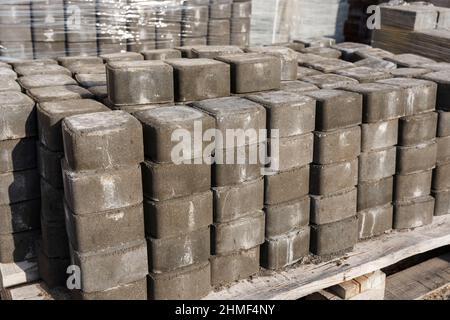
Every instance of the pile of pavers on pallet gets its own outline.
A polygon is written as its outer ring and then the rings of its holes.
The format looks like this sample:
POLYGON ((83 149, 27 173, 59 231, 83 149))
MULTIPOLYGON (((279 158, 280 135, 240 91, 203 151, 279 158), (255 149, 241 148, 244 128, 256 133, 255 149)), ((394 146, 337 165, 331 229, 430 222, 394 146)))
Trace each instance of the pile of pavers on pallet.
POLYGON ((0 65, 1 164, 0 185, 0 263, 11 263, 38 258, 41 278, 51 287, 69 285, 75 299, 195 299, 205 297, 211 290, 257 274, 261 267, 276 270, 299 263, 311 253, 326 259, 350 251, 358 241, 380 235, 393 229, 409 229, 431 224, 434 215, 450 214, 449 129, 450 66, 410 54, 394 55, 386 51, 355 43, 334 44, 331 39, 317 38, 275 46, 242 48, 231 46, 200 46, 110 54, 99 56, 63 57, 57 60, 32 60, 0 65), (67 276, 78 276, 80 286, 70 287, 67 276))

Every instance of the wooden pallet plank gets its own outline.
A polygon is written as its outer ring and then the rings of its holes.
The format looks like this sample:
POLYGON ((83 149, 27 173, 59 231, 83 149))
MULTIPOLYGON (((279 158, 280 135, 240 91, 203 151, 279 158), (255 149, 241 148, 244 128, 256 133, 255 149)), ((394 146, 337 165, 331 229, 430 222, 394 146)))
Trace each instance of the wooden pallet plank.
POLYGON ((292 267, 278 273, 270 273, 239 282, 221 291, 211 293, 204 299, 246 299, 250 300, 261 299, 265 300, 276 299, 296 299, 343 282, 386 267, 412 256, 445 246, 450 244, 450 216, 435 217, 433 224, 406 232, 395 231, 370 240, 358 243, 353 251, 338 259, 316 265, 311 264, 292 267))

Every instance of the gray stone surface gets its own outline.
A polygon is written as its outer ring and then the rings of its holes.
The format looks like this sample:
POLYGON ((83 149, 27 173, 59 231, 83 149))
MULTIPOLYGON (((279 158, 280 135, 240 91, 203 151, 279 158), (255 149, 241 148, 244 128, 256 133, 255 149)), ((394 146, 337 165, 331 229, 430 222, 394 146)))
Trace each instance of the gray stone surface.
POLYGON ((274 169, 276 171, 286 171, 310 164, 313 160, 313 155, 314 145, 313 147, 314 135, 311 133, 288 137, 278 139, 269 139, 267 146, 268 146, 268 154, 270 158, 270 170, 274 169), (273 149, 277 150, 275 153, 273 149))
POLYGON ((41 200, 37 199, 21 202, 14 204, 10 204, 0 205, 0 234, 8 234, 21 232, 36 229, 40 229, 40 209, 40 201, 41 200))
POLYGON ((36 254, 35 244, 40 236, 41 232, 40 230, 31 230, 29 231, 25 231, 12 234, 0 234, 0 263, 9 263, 18 262, 31 259, 36 257, 37 253, 36 254))
POLYGON ((397 174, 406 174, 414 172, 427 170, 435 167, 436 163, 437 155, 437 144, 434 139, 429 142, 409 147, 397 147, 397 174))
POLYGON ((16 66, 14 69, 16 73, 20 76, 44 75, 57 74, 61 74, 71 76, 71 74, 70 70, 66 69, 65 67, 54 64, 39 65, 35 64, 33 65, 26 65, 16 66))
POLYGON ((361 126, 361 146, 362 152, 367 152, 386 148, 397 145, 398 141, 398 119, 393 119, 395 120, 382 121, 374 123, 363 123, 361 126))
POLYGON ((349 85, 356 84, 359 82, 352 78, 341 75, 329 74, 323 74, 319 75, 305 76, 301 80, 315 85, 321 89, 326 89, 330 90, 335 89, 349 85))
POLYGON ((252 47, 246 48, 246 52, 251 52, 264 54, 276 57, 280 60, 281 64, 281 80, 285 81, 288 80, 297 80, 297 52, 289 48, 280 46, 266 46, 264 47, 252 47))
POLYGON ((376 69, 368 67, 361 66, 359 67, 349 68, 347 69, 337 70, 336 73, 342 76, 348 77, 356 80, 360 83, 370 83, 374 82, 378 80, 387 79, 392 77, 390 73, 386 70, 376 69))
POLYGON ((239 47, 226 45, 227 46, 214 46, 208 45, 210 46, 199 46, 192 49, 192 53, 194 58, 201 58, 214 59, 223 56, 225 56, 237 54, 242 54, 243 52, 239 47))
POLYGON ((144 278, 137 281, 122 285, 102 291, 87 293, 80 290, 72 290, 72 299, 77 300, 138 300, 147 300, 147 280, 144 276, 144 278))
POLYGON ((387 205, 376 207, 370 208, 363 211, 358 212, 359 232, 359 239, 365 239, 380 235, 392 229, 393 217, 393 206, 390 204, 385 204, 387 205))
POLYGON ((427 196, 428 197, 417 198, 413 200, 405 202, 398 202, 394 204, 394 216, 393 229, 407 229, 420 227, 431 223, 433 218, 435 201, 433 197, 427 196))
POLYGON ((310 194, 317 195, 326 195, 354 187, 358 184, 358 159, 352 159, 354 160, 330 164, 328 165, 321 165, 311 164, 310 187, 310 194))
POLYGON ((20 171, 4 173, 0 173, 0 205, 17 203, 23 201, 35 199, 40 197, 39 176, 38 170, 34 169, 20 171))
POLYGON ((229 284, 239 280, 248 278, 260 271, 260 246, 257 247, 246 250, 237 251, 226 255, 216 255, 211 257, 211 282, 212 286, 221 286, 229 284))
POLYGON ((21 91, 21 87, 16 81, 16 80, 6 77, 0 77, 0 92, 7 92, 14 91, 19 92, 21 91))
POLYGON ((437 146, 437 162, 438 164, 450 161, 450 136, 446 136, 448 137, 438 137, 436 138, 437 146))
POLYGON ((398 144, 402 146, 410 146, 420 144, 436 138, 438 114, 434 112, 430 112, 412 116, 403 117, 399 119, 399 129, 398 144))
POLYGON ((390 148, 374 151, 361 153, 359 157, 359 181, 362 182, 378 180, 392 176, 395 174, 396 166, 396 147, 390 147, 390 148))
POLYGON ((405 175, 395 175, 394 199, 397 201, 402 201, 411 200, 415 198, 422 197, 429 195, 431 191, 432 177, 433 173, 432 170, 426 170, 428 171, 417 172, 405 175))
POLYGON ((143 146, 142 127, 137 119, 123 111, 111 111, 109 112, 100 112, 88 114, 71 116, 64 119, 62 125, 65 156, 69 166, 72 170, 108 169, 120 166, 133 165, 137 164, 143 161, 144 157, 143 146))
POLYGON ((343 220, 356 215, 357 209, 357 188, 352 188, 352 189, 339 192, 334 194, 322 196, 311 196, 311 211, 310 218, 312 224, 321 225, 343 220))
POLYGON ((427 74, 421 77, 424 79, 432 81, 437 83, 437 91, 436 104, 436 108, 442 110, 450 110, 450 106, 449 101, 450 97, 449 93, 450 83, 450 70, 443 70, 445 71, 440 71, 427 74))
POLYGON ((79 73, 81 74, 76 74, 75 78, 80 85, 81 86, 85 88, 89 88, 97 86, 106 86, 107 84, 107 79, 106 75, 101 73, 95 74, 83 74, 79 73))
POLYGON ((282 80, 280 89, 287 92, 293 92, 291 93, 301 94, 307 91, 313 91, 318 90, 320 89, 316 86, 310 83, 302 81, 294 80, 296 81, 283 81, 282 80))
POLYGON ((28 90, 34 88, 53 86, 76 85, 77 83, 70 75, 64 74, 49 74, 47 75, 31 75, 22 77, 18 79, 18 81, 24 90, 28 90))
POLYGON ((141 104, 164 103, 170 102, 174 100, 174 72, 171 66, 161 61, 117 61, 106 64, 107 75, 108 95, 111 102, 116 105, 134 105, 141 104))
POLYGON ((238 219, 229 222, 213 224, 211 232, 212 253, 216 255, 220 255, 229 253, 240 250, 247 250, 264 243, 265 220, 263 211, 256 211, 238 219))
POLYGON ((338 50, 326 47, 307 47, 309 48, 302 49, 301 52, 304 53, 308 53, 318 55, 325 58, 332 58, 339 59, 341 56, 341 52, 338 50))
POLYGON ((309 193, 310 166, 308 165, 303 167, 293 169, 289 171, 280 172, 276 174, 265 176, 265 204, 271 205, 278 204, 301 198, 309 193))
POLYGON ((331 45, 331 48, 341 51, 342 55, 342 59, 349 61, 353 61, 357 60, 357 57, 355 53, 359 51, 360 50, 369 49, 370 47, 371 46, 365 44, 352 42, 342 42, 340 43, 331 45))
POLYGON ((438 190, 438 191, 450 189, 450 162, 446 162, 448 163, 441 163, 437 165, 433 173, 433 177, 432 186, 433 190, 438 190))
POLYGON ((101 55, 100 58, 102 58, 104 63, 109 63, 119 61, 136 61, 143 60, 144 58, 140 53, 132 52, 122 52, 120 53, 114 53, 101 55))
POLYGON ((441 191, 432 191, 432 195, 435 199, 435 204, 434 215, 437 216, 445 215, 450 214, 450 190, 445 190, 441 191))
POLYGON ((86 89, 76 85, 68 85, 66 86, 58 86, 46 87, 34 88, 27 90, 27 94, 34 100, 39 103, 54 101, 59 101, 75 99, 91 99, 95 97, 86 89))
POLYGON ((389 177, 384 179, 373 181, 366 182, 362 182, 358 184, 358 195, 357 199, 358 205, 358 211, 363 211, 372 208, 385 205, 392 202, 393 198, 394 179, 393 177, 389 177))
POLYGON ((437 136, 439 137, 443 137, 450 136, 450 124, 449 126, 450 120, 450 112, 442 111, 438 111, 438 116, 439 114, 438 121, 438 125, 437 136))
POLYGON ((68 67, 75 64, 98 64, 102 63, 102 59, 100 57, 94 56, 65 56, 63 57, 58 57, 57 62, 58 60, 58 63, 65 67, 68 67))
POLYGON ((399 69, 391 70, 390 72, 393 77, 413 78, 416 78, 431 72, 432 71, 427 69, 421 68, 397 68, 399 69))
POLYGON ((324 58, 316 60, 307 59, 306 61, 299 63, 302 65, 307 67, 312 68, 324 73, 331 73, 341 69, 354 67, 354 64, 349 62, 338 59, 328 58, 324 58))
POLYGON ((29 169, 35 168, 37 164, 36 153, 36 140, 33 136, 32 138, 28 138, 9 140, 0 140, 0 173, 24 170, 29 169))
POLYGON ((0 128, 0 140, 17 139, 28 137, 36 135, 37 128, 35 108, 34 102, 27 96, 19 92, 0 92, 0 112, 2 115, 2 125, 0 128))
POLYGON ((152 50, 146 50, 141 52, 141 53, 144 57, 145 60, 162 60, 171 59, 182 58, 181 53, 179 50, 173 49, 156 49, 152 50))

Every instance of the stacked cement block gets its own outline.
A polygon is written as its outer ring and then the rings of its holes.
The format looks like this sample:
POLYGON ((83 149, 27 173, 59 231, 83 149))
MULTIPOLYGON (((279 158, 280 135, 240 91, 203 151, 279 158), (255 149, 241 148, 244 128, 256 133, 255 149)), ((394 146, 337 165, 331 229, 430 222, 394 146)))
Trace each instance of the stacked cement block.
POLYGON ((265 147, 266 141, 259 140, 259 129, 266 129, 266 115, 265 108, 260 105, 249 100, 237 97, 228 97, 217 99, 211 99, 192 103, 192 106, 214 117, 215 121, 216 131, 223 139, 216 139, 212 180, 214 200, 214 221, 211 232, 211 250, 212 254, 211 263, 211 282, 213 286, 217 286, 231 283, 237 280, 249 277, 259 271, 260 251, 260 246, 264 241, 265 220, 263 211, 264 201, 264 182, 262 178, 261 149, 265 147), (226 135, 235 129, 246 131, 246 137, 236 140, 234 135, 226 135), (255 130, 256 134, 248 134, 250 130, 255 130))
POLYGON ((66 223, 70 248, 71 264, 79 268, 78 280, 81 285, 81 290, 74 290, 74 297, 82 299, 147 299, 146 277, 148 273, 147 246, 145 239, 141 172, 140 163, 144 160, 143 149, 142 127, 137 119, 122 111, 108 111, 66 117, 63 121, 62 126, 64 148, 63 175, 66 223))
POLYGON ((293 93, 281 91, 274 91, 247 96, 247 98, 262 105, 266 108, 268 122, 267 127, 269 131, 268 152, 270 162, 267 174, 265 178, 265 213, 266 217, 265 242, 261 250, 261 265, 268 269, 279 269, 292 264, 298 261, 309 253, 310 234, 309 221, 310 210, 309 183, 310 164, 313 158, 313 133, 315 126, 315 117, 316 105, 313 99, 293 93))
MULTIPOLYGON (((126 32, 128 39, 128 50, 131 51, 138 52, 144 50, 155 49, 155 39, 162 36, 162 30, 168 31, 167 29, 171 30, 174 28, 168 27, 172 22, 168 22, 166 26, 164 19, 158 20, 160 14, 157 2, 151 1, 144 1, 128 0, 129 5, 125 10, 125 14, 127 25, 126 32)), ((168 37, 165 36, 159 40, 164 40, 163 42, 169 41, 168 37)), ((166 7, 172 5, 171 3, 166 3, 166 7)))
POLYGON ((213 216, 213 199, 211 189, 211 172, 210 155, 203 156, 203 149, 207 144, 194 140, 195 135, 203 135, 206 130, 214 130, 214 119, 199 111, 186 106, 172 106, 151 109, 134 113, 135 117, 142 122, 144 133, 144 150, 146 159, 142 169, 143 174, 145 222, 148 249, 150 273, 148 279, 149 299, 199 299, 211 291, 210 252, 210 227, 213 216), (172 139, 178 129, 189 135, 189 141, 182 140, 194 147, 188 150, 178 150, 180 142, 172 139), (199 128, 200 132, 194 132, 199 128))
POLYGON ((31 16, 30 3, 26 1, 12 0, 0 5, 0 55, 6 58, 21 59, 33 59, 33 49, 31 27, 31 16))
MULTIPOLYGON (((132 25, 127 30, 127 20, 130 20, 130 25, 134 19, 127 18, 127 12, 126 1, 104 0, 98 0, 96 11, 97 33, 98 51, 100 55, 124 51, 127 51, 127 42, 128 38, 133 38, 134 35, 132 25)), ((131 8, 128 9, 128 15, 134 16, 136 12, 132 10, 134 9, 130 3, 131 8)), ((132 44, 137 41, 147 40, 139 38, 133 42, 131 39, 132 44)), ((153 30, 152 39, 154 39, 154 25, 153 30)), ((134 51, 132 47, 129 51, 134 51)), ((96 54, 93 51, 91 55, 96 54)))
POLYGON ((393 229, 407 229, 422 226, 432 222, 434 210, 434 198, 430 196, 431 192, 432 171, 436 164, 437 154, 436 132, 437 126, 437 116, 435 112, 437 84, 429 81, 404 78, 396 78, 379 81, 383 83, 400 87, 404 92, 406 101, 404 117, 400 118, 398 139, 394 199, 394 212, 393 229))
POLYGON ((206 45, 207 43, 208 28, 209 14, 209 0, 195 0, 193 1, 185 1, 185 2, 182 8, 181 35, 180 44, 174 43, 174 46, 183 45, 181 46, 196 45, 206 45))
POLYGON ((0 111, 2 123, 0 127, 0 153, 1 157, 0 166, 0 263, 7 263, 18 262, 35 258, 36 256, 35 244, 40 235, 39 209, 40 202, 39 174, 37 169, 36 152, 36 137, 37 133, 35 103, 30 98, 18 91, 0 92, 0 111))
POLYGON ((396 147, 398 139, 398 119, 405 114, 405 100, 404 91, 400 88, 386 84, 376 83, 367 83, 348 86, 343 89, 363 95, 363 102, 361 132, 361 153, 359 157, 358 196, 357 206, 359 225, 359 240, 379 235, 392 229, 393 213, 393 208, 392 204, 394 188, 394 177, 396 170, 396 147))
POLYGON ((207 44, 210 45, 230 45, 230 37, 231 27, 230 20, 232 13, 233 4, 233 0, 210 0, 209 11, 208 33, 207 44))
POLYGON ((249 45, 250 37, 250 31, 252 7, 252 2, 247 0, 233 0, 232 7, 230 25, 231 29, 230 30, 231 33, 230 44, 239 46, 244 47, 249 45))
POLYGON ((311 252, 317 255, 326 256, 350 250, 358 240, 357 197, 358 167, 358 159, 361 149, 361 129, 359 125, 362 119, 362 98, 360 94, 338 90, 318 90, 304 93, 317 101, 316 108, 316 125, 314 135, 314 150, 313 163, 311 167, 311 184, 310 188, 311 200, 311 252))

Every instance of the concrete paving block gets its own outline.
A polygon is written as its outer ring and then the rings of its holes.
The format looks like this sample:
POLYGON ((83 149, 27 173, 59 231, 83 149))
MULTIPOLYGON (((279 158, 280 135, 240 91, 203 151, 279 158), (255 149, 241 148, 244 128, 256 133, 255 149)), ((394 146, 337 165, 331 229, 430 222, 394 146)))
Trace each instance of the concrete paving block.
POLYGON ((329 131, 352 126, 360 124, 362 119, 362 97, 357 94, 339 90, 321 90, 308 92, 304 94, 316 100, 316 131, 329 131))
POLYGON ((63 162, 62 168, 65 193, 65 198, 70 209, 76 214, 90 214, 98 212, 112 210, 135 205, 143 202, 142 191, 141 169, 139 165, 125 167, 103 171, 72 171, 68 169, 67 164, 63 162))
POLYGON ((17 82, 16 80, 3 77, 0 77, 0 92, 8 92, 12 91, 19 92, 21 91, 21 87, 17 82))
POLYGON ((37 135, 36 134, 37 128, 35 108, 34 102, 27 96, 19 92, 0 92, 0 113, 3 115, 2 120, 2 125, 0 128, 0 140, 18 139, 37 135))
POLYGON ((134 115, 136 113, 140 111, 143 111, 156 108, 167 107, 173 107, 173 103, 163 104, 146 104, 142 105, 124 106, 117 106, 113 105, 108 98, 104 99, 103 103, 113 110, 121 110, 134 115))
POLYGON ((41 200, 37 199, 11 204, 0 205, 0 234, 8 234, 21 232, 36 229, 40 229, 40 218, 39 220, 40 212, 40 201, 41 200))
POLYGON ((313 146, 314 136, 311 132, 310 134, 306 134, 278 139, 269 139, 267 146, 268 146, 268 154, 270 158, 270 170, 274 169, 276 172, 289 170, 307 165, 311 163, 313 159, 313 146), (277 148, 276 154, 272 149, 276 142, 277 148))
POLYGON ((119 53, 114 53, 101 55, 100 58, 102 58, 104 63, 107 64, 113 62, 118 62, 123 61, 121 62, 130 61, 139 61, 144 59, 144 58, 140 53, 132 52, 121 52, 119 53))
POLYGON ((41 278, 49 288, 66 287, 66 283, 68 275, 66 272, 70 264, 70 258, 50 258, 46 256, 42 249, 38 250, 37 254, 38 258, 38 262, 39 274, 41 278))
POLYGON ((63 188, 63 181, 62 176, 61 161, 64 157, 64 154, 61 152, 55 152, 51 151, 41 144, 38 144, 38 167, 40 175, 50 184, 55 188, 63 188))
POLYGON ((310 167, 309 165, 302 167, 293 169, 289 171, 280 172, 276 174, 265 176, 265 204, 270 205, 278 204, 301 198, 309 193, 310 167))
POLYGON ((263 211, 256 211, 248 215, 232 221, 224 223, 216 223, 212 225, 211 234, 211 242, 212 246, 211 250, 213 254, 218 255, 226 254, 234 251, 250 249, 263 243, 264 241, 265 220, 263 211))
POLYGON ((107 84, 107 79, 106 75, 102 73, 97 73, 99 74, 76 74, 75 77, 76 81, 80 84, 79 85, 85 88, 90 88, 96 86, 106 86, 107 84))
POLYGON ((367 209, 363 211, 358 212, 359 232, 359 239, 365 239, 380 235, 392 229, 393 219, 393 206, 390 204, 385 204, 387 205, 367 209))
POLYGON ((450 161, 450 136, 446 136, 448 137, 438 137, 436 138, 437 146, 437 162, 438 164, 450 161))
POLYGON ((390 79, 380 80, 377 82, 393 85, 401 88, 405 91, 406 97, 406 110, 405 114, 406 116, 429 112, 435 110, 436 102, 437 84, 433 82, 424 80, 417 79, 399 78, 394 78, 390 79))
POLYGON ((404 202, 396 202, 394 205, 394 216, 393 229, 406 229, 415 228, 430 224, 433 218, 434 212, 435 201, 433 197, 427 196, 428 197, 417 198, 413 200, 404 202))
POLYGON ((445 162, 447 163, 439 163, 434 170, 433 173, 432 189, 438 191, 450 189, 450 162, 445 162))
POLYGON ((19 83, 24 90, 28 90, 34 88, 53 86, 78 85, 77 83, 70 75, 64 74, 45 74, 43 75, 32 75, 20 77, 18 80, 19 83))
POLYGON ((339 59, 327 58, 323 58, 319 60, 311 60, 309 59, 304 62, 300 64, 306 67, 312 68, 321 72, 326 73, 328 74, 336 71, 341 69, 350 68, 354 67, 354 64, 350 62, 344 61, 339 59))
POLYGON ((320 132, 318 131, 314 132, 314 158, 313 162, 316 164, 320 164, 324 165, 344 161, 349 161, 358 157, 360 153, 361 133, 361 129, 358 125, 353 127, 327 132, 320 132))
POLYGON ((65 67, 70 69, 69 66, 84 64, 84 65, 91 64, 100 64, 103 62, 102 58, 95 56, 66 56, 62 57, 58 57, 57 60, 59 64, 65 67))
MULTIPOLYGON (((216 128, 223 136, 223 149, 229 144, 233 146, 238 147, 248 144, 254 144, 260 140, 249 132, 254 130, 258 133, 262 129, 266 129, 266 111, 264 107, 259 104, 249 100, 237 97, 225 97, 227 98, 214 99, 192 103, 192 106, 202 111, 215 118, 216 124, 216 128), (242 139, 237 139, 233 136, 231 141, 227 141, 227 129, 232 130, 236 133, 244 133, 246 141, 242 141, 242 139)), ((221 148, 216 141, 216 148, 221 148)))
POLYGON ((102 63, 93 64, 77 63, 78 64, 73 64, 68 67, 74 75, 75 74, 102 74, 102 75, 106 74, 106 67, 107 66, 102 63))
POLYGON ((209 227, 204 228, 190 233, 178 235, 174 237, 159 239, 147 238, 149 263, 149 271, 155 273, 163 273, 172 271, 195 264, 208 261, 210 254, 210 232, 209 227))
POLYGON ((207 227, 213 222, 213 195, 211 191, 207 191, 201 193, 165 201, 152 201, 144 198, 144 210, 145 228, 147 236, 158 239, 173 237, 207 227))
POLYGON ((144 138, 144 151, 146 158, 159 163, 167 163, 188 160, 196 158, 203 157, 203 151, 212 142, 204 141, 200 141, 201 146, 197 146, 198 142, 196 135, 200 133, 202 139, 206 130, 213 130, 215 127, 215 120, 206 114, 193 108, 185 106, 174 106, 165 108, 155 108, 137 112, 133 115, 142 123, 144 138), (186 146, 187 142, 191 150, 187 153, 183 148, 182 152, 175 153, 177 146, 186 146), (190 141, 186 141, 185 133, 189 133, 190 141), (176 135, 177 130, 184 130, 180 135, 176 135), (201 130, 197 132, 194 131, 201 130))
POLYGON ((339 70, 336 71, 337 74, 343 76, 351 78, 356 80, 360 83, 371 83, 380 80, 385 79, 392 78, 392 75, 387 71, 372 68, 362 66, 364 67, 357 67, 339 70))
POLYGON ((29 169, 35 168, 37 164, 36 153, 36 140, 33 136, 33 138, 28 138, 9 140, 0 140, 0 173, 24 170, 29 169))
POLYGON ((248 278, 258 273, 260 269, 260 246, 247 250, 243 250, 224 255, 216 255, 211 257, 211 284, 216 287, 231 284, 236 281, 248 278))
POLYGON ((430 112, 412 116, 403 117, 399 119, 399 138, 398 144, 401 146, 410 146, 420 144, 433 139, 436 137, 438 115, 434 112, 430 112))
POLYGON ((435 167, 436 163, 437 155, 437 144, 435 140, 430 141, 422 144, 408 147, 397 146, 397 174, 406 174, 421 171, 427 170, 435 167))
MULTIPOLYGON (((305 67, 298 66, 297 73, 297 80, 301 80, 303 77, 313 75, 318 75, 323 73, 317 70, 305 67)), ((312 85, 311 83, 310 85, 312 85)))
POLYGON ((310 217, 311 223, 318 225, 326 224, 342 220, 356 215, 357 209, 357 188, 353 188, 349 190, 345 190, 334 194, 322 196, 311 196, 311 213, 310 217))
POLYGON ((209 59, 181 59, 169 59, 164 61, 173 66, 174 72, 175 100, 181 102, 197 101, 202 100, 230 96, 230 66, 222 62, 209 59), (196 79, 196 81, 191 80, 196 79))
POLYGON ((437 136, 439 137, 443 137, 450 136, 450 112, 442 111, 438 111, 438 116, 439 114, 438 121, 438 125, 437 136))
POLYGON ((351 250, 358 240, 358 219, 356 216, 347 219, 328 224, 320 225, 311 225, 311 234, 310 251, 314 254, 321 256, 333 254, 351 250))
POLYGON ((316 86, 310 83, 302 81, 294 80, 296 81, 283 81, 282 80, 280 89, 283 91, 299 94, 302 94, 307 91, 315 91, 320 89, 316 86))
POLYGON ((150 273, 148 276, 148 295, 149 299, 158 300, 197 300, 202 298, 208 294, 211 290, 211 270, 210 263, 206 262, 171 272, 158 274, 150 273))
POLYGON ((391 70, 390 72, 393 77, 412 78, 418 78, 426 74, 431 72, 431 70, 422 68, 397 68, 399 69, 391 70))
MULTIPOLYGON (((225 46, 201 46, 195 47, 192 49, 192 53, 195 59, 196 58, 200 58, 213 59, 218 58, 222 56, 235 55, 239 54, 243 54, 243 52, 240 48, 236 46, 227 45, 225 46)), ((217 59, 220 60, 222 59, 217 59)))
POLYGON ((450 96, 449 92, 450 86, 450 71, 448 70, 440 71, 426 74, 422 76, 422 78, 431 81, 435 82, 437 85, 436 108, 442 110, 450 110, 450 106, 449 102, 450 96))
POLYGON ((42 237, 40 245, 41 249, 47 257, 52 258, 69 258, 69 245, 67 233, 65 224, 63 221, 57 222, 48 222, 41 218, 41 227, 42 237))
POLYGON ((41 204, 40 208, 42 218, 49 222, 64 222, 64 189, 56 188, 51 185, 45 179, 41 178, 40 184, 41 192, 41 204))
POLYGON ((341 89, 360 94, 363 96, 362 119, 363 123, 373 123, 381 121, 385 121, 399 118, 405 115, 406 111, 406 94, 405 90, 398 86, 380 83, 364 83, 355 85, 347 86, 341 89))
POLYGON ((107 107, 97 101, 89 99, 84 99, 82 100, 77 99, 73 100, 69 100, 54 102, 48 102, 40 103, 37 107, 37 115, 39 126, 39 138, 42 144, 52 151, 64 151, 63 142, 63 136, 61 126, 61 124, 64 118, 74 115, 106 111, 110 111, 107 107))
POLYGON ((436 191, 433 190, 431 194, 434 197, 435 201, 435 206, 434 215, 437 216, 445 215, 450 214, 450 190, 436 191))
POLYGON ((214 197, 214 222, 219 223, 232 221, 255 211, 260 210, 264 207, 264 181, 262 178, 235 185, 212 188, 214 197))
POLYGON ((375 151, 361 153, 359 157, 359 181, 362 182, 379 180, 394 175, 396 171, 396 156, 397 152, 396 147, 392 147, 384 149, 375 151))
POLYGON ((60 101, 76 99, 92 99, 95 97, 88 90, 76 85, 70 85, 66 86, 60 86, 46 87, 34 88, 27 90, 27 94, 34 100, 38 103, 48 102, 55 101, 60 101))
MULTIPOLYGON (((227 19, 231 18, 232 14, 232 9, 236 14, 232 16, 242 17, 249 12, 248 7, 248 3, 235 3, 238 5, 234 7, 234 4, 228 1, 229 2, 223 1, 225 2, 210 3, 209 8, 209 19, 227 19), (247 4, 244 8, 243 4, 247 4)), ((250 10, 251 12, 251 7, 250 10)))
POLYGON ((374 123, 363 123, 361 126, 361 148, 362 152, 368 152, 372 151, 386 148, 397 145, 398 141, 398 119, 393 119, 395 120, 382 121, 374 123))
POLYGON ((304 227, 300 229, 284 235, 278 236, 274 238, 267 238, 261 249, 261 264, 264 268, 274 270, 280 269, 293 264, 297 262, 309 254, 310 238, 310 227, 304 227))
POLYGON ((112 111, 108 112, 100 112, 71 116, 63 120, 62 126, 65 156, 69 166, 72 170, 108 169, 120 166, 134 165, 142 162, 144 158, 142 126, 138 120, 124 111, 112 111))
POLYGON ((355 68, 356 67, 366 67, 386 72, 389 72, 392 76, 392 72, 397 70, 397 65, 394 63, 384 60, 380 58, 373 57, 369 57, 358 61, 354 63, 355 68))
POLYGON ((271 130, 278 129, 280 138, 296 136, 314 131, 315 125, 316 104, 314 100, 308 97, 302 96, 297 94, 284 91, 273 91, 260 93, 247 96, 247 98, 265 107, 267 116, 267 128, 271 130))
POLYGON ((315 85, 321 89, 329 89, 327 90, 337 89, 349 85, 356 84, 359 82, 356 80, 346 76, 331 74, 323 74, 319 75, 315 75, 303 77, 301 80, 315 85))
POLYGON ((37 254, 35 248, 35 244, 38 240, 42 231, 38 230, 32 230, 20 232, 12 234, 0 234, 0 263, 7 263, 18 262, 35 258, 37 254))
POLYGON ((137 281, 122 285, 112 288, 107 289, 103 291, 87 293, 80 290, 72 290, 71 292, 73 300, 106 300, 110 301, 123 300, 140 300, 144 301, 147 300, 147 280, 144 276, 144 278, 137 281))
POLYGON ((385 50, 378 48, 368 47, 370 48, 362 48, 357 50, 354 54, 355 57, 359 59, 363 59, 373 57, 383 59, 386 57, 392 57, 395 55, 394 54, 386 50, 385 50))
POLYGON ((71 245, 76 252, 85 253, 100 250, 104 248, 119 246, 124 243, 141 240, 145 238, 144 225, 144 213, 142 203, 137 205, 91 214, 74 214, 66 205, 64 206, 67 231, 71 245))
POLYGON ((125 243, 118 247, 114 247, 92 252, 84 253, 80 253, 71 249, 71 263, 79 267, 81 271, 81 290, 88 293, 101 291, 136 281, 145 277, 148 273, 147 250, 147 245, 145 240, 125 243))
POLYGON ((166 103, 174 100, 174 72, 172 67, 164 62, 163 61, 119 61, 108 63, 106 67, 107 74, 108 96, 111 102, 117 105, 132 105, 158 103, 166 103))
POLYGON ((107 87, 106 85, 104 86, 97 86, 91 87, 88 89, 94 96, 96 100, 101 101, 105 99, 107 99, 108 94, 107 93, 107 87))
POLYGON ((357 211, 363 211, 372 208, 385 205, 392 202, 393 198, 394 186, 394 177, 389 177, 376 181, 360 182, 357 187, 358 188, 357 207, 357 211))
POLYGON ((335 39, 328 37, 324 37, 318 36, 320 37, 312 37, 306 38, 306 37, 294 39, 293 42, 295 43, 299 43, 305 45, 305 47, 318 47, 316 46, 325 47, 331 47, 329 46, 336 44, 335 39))
POLYGON ((208 45, 227 45, 230 43, 230 32, 231 24, 230 20, 226 19, 210 19, 208 22, 208 45), (220 41, 220 44, 217 40, 222 38, 228 41, 220 41))
POLYGON ((394 199, 397 201, 402 201, 411 200, 415 198, 422 197, 429 195, 431 191, 432 179, 433 174, 433 170, 429 170, 425 171, 419 172, 403 175, 395 175, 394 199))
POLYGON ((10 80, 16 80, 18 76, 17 73, 10 68, 2 67, 0 67, 0 77, 1 79, 10 80))
POLYGON ((305 197, 284 203, 273 205, 269 205, 264 208, 266 221, 265 223, 266 227, 265 234, 266 238, 271 238, 282 235, 309 225, 310 215, 310 200, 309 196, 305 196, 305 197))
POLYGON ((58 74, 70 76, 73 74, 68 69, 62 66, 56 64, 38 65, 34 64, 36 65, 21 65, 14 68, 14 70, 20 77, 24 76, 41 75, 45 75, 58 74))
POLYGON ((341 51, 326 47, 307 47, 309 48, 302 49, 301 52, 304 53, 308 53, 321 56, 321 57, 328 58, 332 58, 339 59, 341 56, 341 51))
MULTIPOLYGON (((293 50, 289 48, 280 46, 267 46, 263 47, 250 47, 246 48, 246 52, 254 53, 258 53, 273 56, 278 58, 281 64, 281 81, 296 80, 297 78, 297 69, 298 63, 297 59, 298 54, 293 50)), ((233 37, 233 31, 232 34, 233 37)))
MULTIPOLYGON (((391 61, 397 64, 400 68, 405 67, 416 67, 420 66, 424 64, 436 62, 434 60, 415 54, 410 54, 406 53, 404 54, 398 54, 391 57, 386 57, 386 60, 391 61)), ((433 12, 433 16, 437 14, 437 12, 433 12)), ((428 21, 435 20, 436 19, 432 19, 428 21)))
POLYGON ((170 49, 162 49, 146 50, 141 52, 141 53, 144 57, 145 60, 159 60, 174 59, 181 58, 181 52, 178 50, 168 48, 170 49))
POLYGON ((354 160, 330 164, 328 165, 321 165, 311 164, 310 187, 310 194, 317 195, 326 195, 354 187, 358 184, 358 159, 352 159, 354 160))
POLYGON ((207 191, 211 188, 211 166, 207 164, 182 164, 178 165, 172 164, 159 164, 146 160, 142 166, 142 177, 144 194, 146 198, 157 201, 163 201, 195 194, 207 191))
POLYGON ((2 173, 0 175, 0 205, 11 204, 28 200, 32 200, 40 197, 39 179, 40 181, 38 170, 34 169, 29 169, 31 170, 26 170, 14 172, 2 173))
POLYGON ((356 58, 355 54, 357 51, 370 48, 370 46, 365 44, 352 42, 340 42, 342 43, 335 44, 330 47, 332 48, 341 51, 342 55, 342 59, 348 61, 353 61, 357 60, 357 56, 356 58))
POLYGON ((280 88, 281 71, 279 61, 276 57, 265 55, 254 53, 256 54, 240 54, 226 55, 218 57, 216 59, 230 65, 231 83, 231 92, 238 94, 278 89, 280 88))

